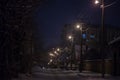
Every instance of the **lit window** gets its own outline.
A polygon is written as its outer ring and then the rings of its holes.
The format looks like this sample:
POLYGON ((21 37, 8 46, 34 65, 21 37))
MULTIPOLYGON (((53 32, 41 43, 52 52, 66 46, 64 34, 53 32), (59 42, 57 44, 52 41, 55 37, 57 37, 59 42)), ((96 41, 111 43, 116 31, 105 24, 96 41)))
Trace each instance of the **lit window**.
POLYGON ((86 39, 86 34, 82 34, 82 38, 85 39, 86 39))

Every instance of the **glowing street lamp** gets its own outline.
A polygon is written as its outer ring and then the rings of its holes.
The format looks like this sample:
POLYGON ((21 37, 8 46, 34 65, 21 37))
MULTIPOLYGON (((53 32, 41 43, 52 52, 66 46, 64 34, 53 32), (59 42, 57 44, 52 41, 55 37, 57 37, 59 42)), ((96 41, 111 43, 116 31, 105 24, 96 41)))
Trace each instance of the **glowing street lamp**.
POLYGON ((71 59, 70 65, 72 70, 72 55, 74 43, 73 40, 74 42, 73 37, 72 35, 69 35, 68 38, 69 39, 71 43, 70 48, 71 46, 71 54, 70 61, 71 59))
POLYGON ((68 38, 72 43, 73 41, 73 36, 71 35, 69 35, 68 38))
POLYGON ((80 27, 80 25, 77 25, 76 28, 79 29, 80 27))
POLYGON ((50 58, 50 63, 53 62, 52 58, 51 60, 50 58))
POLYGON ((100 3, 101 8, 102 12, 101 10, 102 13, 101 18, 101 50, 100 50, 102 54, 102 77, 104 77, 105 71, 105 64, 104 55, 105 49, 104 51, 105 45, 106 44, 104 38, 105 40, 105 34, 103 33, 105 33, 104 20, 104 12, 105 8, 111 6, 115 4, 118 0, 116 0, 110 4, 106 5, 104 4, 104 0, 95 0, 95 4, 99 4, 100 3))
POLYGON ((55 55, 51 53, 49 55, 52 57, 56 56, 55 55))
POLYGON ((80 25, 76 25, 76 28, 81 30, 82 32, 82 26, 80 25))
POLYGON ((95 4, 99 4, 100 3, 99 0, 95 0, 95 4))
POLYGON ((71 41, 72 37, 71 35, 67 37, 69 38, 67 39, 70 39, 71 41))
POLYGON ((80 43, 80 48, 81 46, 80 53, 80 60, 79 67, 79 71, 82 72, 83 66, 82 67, 83 63, 83 59, 82 50, 82 30, 83 32, 82 28, 82 24, 78 25, 76 25, 76 27, 79 31, 80 29, 80 37, 79 35, 80 43))
POLYGON ((57 48, 58 53, 60 50, 60 48, 57 48))
MULTIPOLYGON (((101 45, 100 49, 102 50, 100 50, 102 54, 102 77, 104 77, 105 71, 105 63, 103 53, 104 55, 104 49, 105 43, 104 36, 105 38, 104 33, 105 33, 104 29, 105 31, 104 26, 104 11, 105 7, 104 4, 104 0, 101 0, 101 4, 100 2, 102 14, 101 17, 101 45)), ((98 4, 99 2, 99 0, 95 0, 95 4, 98 4)))
POLYGON ((55 54, 58 55, 57 51, 54 51, 55 54))

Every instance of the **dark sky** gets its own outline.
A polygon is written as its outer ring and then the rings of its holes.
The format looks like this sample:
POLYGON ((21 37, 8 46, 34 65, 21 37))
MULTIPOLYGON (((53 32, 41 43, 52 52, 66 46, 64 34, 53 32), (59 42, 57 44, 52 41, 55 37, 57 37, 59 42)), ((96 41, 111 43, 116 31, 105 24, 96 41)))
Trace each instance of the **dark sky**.
MULTIPOLYGON (((75 22, 78 18, 83 20, 83 21, 96 24, 100 24, 101 12, 99 5, 94 5, 93 0, 50 0, 46 2, 41 5, 43 6, 38 7, 35 12, 35 20, 37 24, 38 29, 42 32, 44 36, 45 44, 46 47, 57 44, 60 42, 60 36, 62 28, 66 23, 71 23, 75 22)), ((116 26, 120 26, 120 8, 120 1, 118 0, 119 1, 115 4, 107 8, 105 8, 105 23, 108 24, 114 25, 116 26)), ((106 2, 104 3, 108 3, 108 4, 116 0, 105 0, 106 2)))

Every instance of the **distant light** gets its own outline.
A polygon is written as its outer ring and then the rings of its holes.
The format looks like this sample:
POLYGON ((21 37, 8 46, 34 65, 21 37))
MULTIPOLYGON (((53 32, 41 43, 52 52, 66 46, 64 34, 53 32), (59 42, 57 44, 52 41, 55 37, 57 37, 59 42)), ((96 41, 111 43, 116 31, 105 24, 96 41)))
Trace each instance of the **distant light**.
POLYGON ((58 52, 54 51, 55 54, 58 52))
POLYGON ((54 51, 55 54, 58 55, 57 51, 54 51))
POLYGON ((60 51, 59 47, 58 49, 57 47, 57 51, 60 51))
POLYGON ((76 28, 79 29, 80 27, 80 25, 77 25, 76 28))
POLYGON ((95 4, 99 4, 99 0, 95 0, 95 4))
POLYGON ((51 62, 54 60, 50 59, 50 63, 51 62))
POLYGON ((53 57, 56 56, 54 54, 50 53, 49 55, 53 57))
POLYGON ((81 25, 77 25, 76 28, 82 30, 82 26, 81 25))
POLYGON ((72 38, 71 34, 69 37, 68 35, 68 39, 72 39, 72 38))

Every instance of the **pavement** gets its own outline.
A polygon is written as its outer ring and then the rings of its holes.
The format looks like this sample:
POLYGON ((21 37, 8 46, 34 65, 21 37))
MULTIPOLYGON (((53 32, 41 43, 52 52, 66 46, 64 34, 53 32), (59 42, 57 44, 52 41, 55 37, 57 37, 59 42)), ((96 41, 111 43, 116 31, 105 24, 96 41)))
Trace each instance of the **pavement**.
POLYGON ((19 77, 18 78, 14 78, 11 80, 32 80, 32 75, 26 74, 19 74, 19 77))
POLYGON ((78 73, 78 76, 82 76, 83 77, 87 79, 85 80, 120 80, 120 76, 118 76, 114 77, 109 74, 105 74, 104 77, 105 78, 102 78, 102 74, 100 73, 91 72, 87 71, 83 71, 82 73, 78 73))
POLYGON ((20 78, 14 79, 11 80, 120 80, 120 76, 118 77, 112 77, 111 75, 107 74, 106 73, 104 78, 102 78, 101 73, 96 73, 85 71, 81 72, 83 73, 79 73, 79 71, 75 70, 67 70, 53 69, 42 69, 38 67, 35 67, 33 70, 33 74, 32 75, 26 74, 20 74, 19 77, 20 78))

